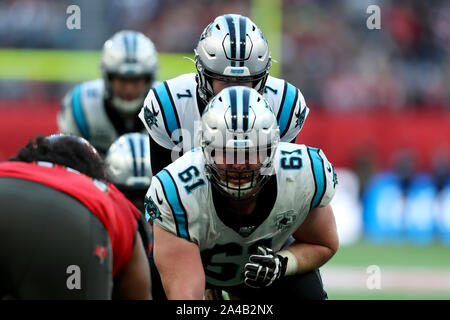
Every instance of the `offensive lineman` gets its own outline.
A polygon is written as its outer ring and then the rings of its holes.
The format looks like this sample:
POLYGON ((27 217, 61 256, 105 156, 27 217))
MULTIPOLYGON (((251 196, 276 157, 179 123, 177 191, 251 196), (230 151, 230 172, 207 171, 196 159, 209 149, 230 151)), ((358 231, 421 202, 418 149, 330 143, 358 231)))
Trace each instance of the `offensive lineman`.
POLYGON ((106 154, 105 161, 105 169, 107 178, 144 214, 144 198, 149 187, 152 176, 152 172, 150 163, 149 136, 143 133, 136 132, 124 134, 111 145, 106 154))
POLYGON ((227 291, 233 298, 268 299, 326 299, 328 294, 324 290, 318 268, 328 261, 338 249, 338 239, 333 212, 329 204, 334 194, 337 181, 334 169, 321 150, 303 145, 280 142, 279 131, 275 115, 265 99, 255 90, 240 86, 223 89, 206 107, 202 117, 201 146, 187 153, 154 176, 148 194, 147 211, 152 217, 154 228, 154 258, 168 299, 202 299, 205 287, 227 291), (293 243, 283 248, 290 235, 295 239, 293 243))
POLYGON ((142 229, 141 234, 149 235, 143 241, 148 244, 147 254, 150 254, 152 247, 152 233, 151 228, 145 216, 144 199, 152 177, 152 172, 150 164, 149 147, 148 135, 141 133, 128 133, 123 135, 111 145, 106 154, 105 159, 105 174, 108 180, 113 183, 140 212, 140 216, 138 228, 142 229))
POLYGON ((161 83, 150 90, 139 115, 150 135, 151 155, 151 160, 153 171, 158 172, 173 161, 178 155, 198 146, 198 140, 196 136, 199 126, 201 115, 206 105, 212 97, 226 87, 240 85, 254 88, 268 100, 276 115, 280 129, 281 141, 294 142, 303 125, 309 111, 300 90, 284 80, 269 76, 269 72, 271 65, 271 58, 267 42, 261 30, 247 17, 234 14, 226 14, 218 17, 205 28, 194 51, 197 74, 193 73, 185 74, 161 83), (176 154, 172 156, 172 149, 176 154))
POLYGON ((64 97, 57 120, 60 132, 75 134, 88 140, 100 153, 104 155, 112 143, 125 133, 138 132, 145 130, 137 115, 149 90, 154 83, 159 65, 157 52, 151 40, 142 33, 134 31, 120 31, 105 42, 102 50, 100 67, 103 78, 83 83, 77 86, 64 97))

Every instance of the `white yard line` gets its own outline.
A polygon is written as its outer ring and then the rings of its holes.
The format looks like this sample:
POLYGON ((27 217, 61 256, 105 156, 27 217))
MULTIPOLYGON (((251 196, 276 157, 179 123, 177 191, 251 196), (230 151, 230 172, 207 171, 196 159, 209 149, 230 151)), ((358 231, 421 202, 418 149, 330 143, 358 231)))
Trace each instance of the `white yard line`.
MULTIPOLYGON (((421 292, 427 291, 434 292, 448 292, 450 297, 450 269, 435 269, 413 268, 394 268, 380 267, 380 280, 379 282, 381 290, 421 292)), ((361 267, 347 266, 337 267, 336 266, 330 267, 324 266, 321 270, 322 277, 325 289, 340 290, 370 290, 367 284, 368 282, 373 284, 373 278, 371 283, 370 278, 375 274, 367 272, 367 268, 361 267)))

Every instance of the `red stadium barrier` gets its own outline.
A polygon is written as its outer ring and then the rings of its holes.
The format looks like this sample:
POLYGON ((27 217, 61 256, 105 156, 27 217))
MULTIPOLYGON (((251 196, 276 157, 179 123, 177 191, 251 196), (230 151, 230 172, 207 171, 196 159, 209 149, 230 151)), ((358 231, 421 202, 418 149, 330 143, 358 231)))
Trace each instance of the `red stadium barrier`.
POLYGON ((331 162, 338 166, 353 167, 359 157, 366 156, 371 158, 378 168, 392 168, 395 154, 401 150, 413 151, 418 169, 427 169, 431 167, 433 157, 439 152, 450 156, 450 113, 441 111, 408 111, 396 112, 389 110, 364 112, 332 113, 311 108, 311 111, 297 142, 322 148, 331 162))
MULTIPOLYGON (((419 168, 426 169, 430 168, 432 156, 439 150, 450 153, 450 113, 441 112, 409 111, 398 112, 386 111, 339 113, 332 113, 311 107, 311 111, 297 142, 303 143, 323 149, 329 159, 338 167, 352 167, 360 156, 368 156, 381 168, 391 167, 393 157, 398 150, 409 149, 415 152, 419 168)), ((45 103, 23 102, 0 102, 0 160, 4 160, 17 152, 18 148, 26 144, 30 137, 39 134, 46 135, 57 132, 56 116, 60 103, 59 101, 45 103)))
POLYGON ((60 105, 60 101, 54 102, 41 103, 29 102, 21 102, 17 101, 11 102, 4 101, 0 103, 0 161, 5 160, 16 153, 20 147, 25 146, 31 137, 39 134, 44 135, 49 135, 58 131, 56 120, 56 115, 60 105))

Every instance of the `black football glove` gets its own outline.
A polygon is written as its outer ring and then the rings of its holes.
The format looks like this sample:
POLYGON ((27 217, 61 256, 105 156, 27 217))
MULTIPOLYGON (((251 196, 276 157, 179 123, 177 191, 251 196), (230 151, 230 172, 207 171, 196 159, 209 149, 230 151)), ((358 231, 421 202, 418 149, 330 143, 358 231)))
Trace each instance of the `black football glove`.
POLYGON ((270 248, 259 246, 258 249, 258 254, 249 256, 249 263, 246 264, 244 270, 245 284, 254 288, 259 288, 266 287, 270 285, 285 274, 287 265, 288 258, 278 255, 270 248))

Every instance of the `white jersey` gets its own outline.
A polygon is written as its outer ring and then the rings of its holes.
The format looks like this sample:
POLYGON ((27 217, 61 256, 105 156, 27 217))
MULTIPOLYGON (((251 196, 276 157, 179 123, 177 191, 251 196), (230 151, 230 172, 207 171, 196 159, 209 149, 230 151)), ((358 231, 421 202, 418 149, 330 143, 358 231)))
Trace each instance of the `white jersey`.
MULTIPOLYGON (((60 132, 73 134, 84 137, 87 140, 99 151, 106 152, 112 143, 118 139, 124 132, 119 132, 112 122, 105 107, 104 94, 104 81, 101 79, 91 81, 82 83, 69 92, 63 99, 62 106, 57 118, 58 125, 60 132)), ((128 132, 140 131, 145 132, 144 128, 140 126, 138 130, 135 129, 135 121, 129 124, 130 130, 124 130, 128 132)))
MULTIPOLYGON (((163 82, 149 91, 139 115, 153 140, 165 148, 172 150, 176 146, 185 152, 199 146, 199 139, 198 135, 201 124, 201 116, 199 108, 202 104, 197 94, 197 84, 195 79, 196 73, 188 73, 163 82)), ((281 141, 289 142, 296 138, 301 129, 309 111, 302 94, 298 89, 286 81, 269 76, 267 80, 263 96, 267 99, 277 118, 280 129, 281 141)))
POLYGON ((320 149, 289 143, 280 142, 273 161, 276 174, 271 183, 274 187, 268 192, 269 182, 263 186, 258 202, 264 201, 268 198, 273 198, 271 205, 263 209, 267 211, 257 225, 240 228, 230 227, 218 214, 221 206, 216 207, 213 198, 213 188, 206 175, 204 157, 201 149, 197 148, 187 153, 153 177, 147 197, 146 215, 162 228, 180 237, 197 244, 201 254, 207 282, 219 286, 234 286, 243 282, 242 270, 250 255, 256 252, 258 245, 270 246, 274 251, 279 251, 291 235, 299 228, 311 209, 328 205, 334 195, 337 178, 333 167, 320 149))

